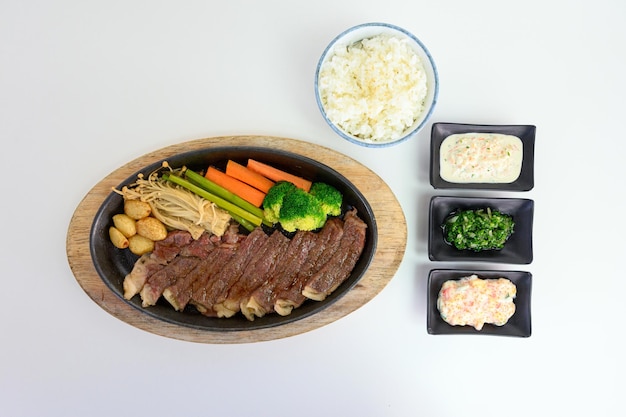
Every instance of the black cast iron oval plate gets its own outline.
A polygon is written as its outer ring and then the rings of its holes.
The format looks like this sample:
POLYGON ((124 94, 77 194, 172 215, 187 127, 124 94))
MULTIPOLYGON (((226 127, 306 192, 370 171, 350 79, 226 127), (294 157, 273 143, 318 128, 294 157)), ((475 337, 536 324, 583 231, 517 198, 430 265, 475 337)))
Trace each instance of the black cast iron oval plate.
MULTIPOLYGON (((338 300, 355 286, 365 273, 376 251, 377 239, 377 229, 376 222, 372 209, 366 199, 350 181, 331 168, 312 159, 286 151, 250 146, 208 148, 182 153, 166 159, 169 165, 175 168, 183 165, 195 170, 205 170, 210 164, 223 169, 229 159, 245 164, 248 158, 256 159, 313 181, 325 182, 337 188, 344 195, 344 208, 355 207, 360 218, 367 224, 366 243, 363 252, 351 274, 337 289, 324 300, 319 302, 308 300, 288 316, 283 316, 273 313, 249 322, 241 313, 227 319, 207 317, 199 313, 192 307, 188 307, 182 312, 175 311, 162 297, 155 306, 144 308, 138 295, 126 301, 123 296, 123 279, 131 270, 137 257, 128 251, 115 248, 111 243, 108 236, 108 229, 112 224, 112 216, 123 211, 123 200, 121 196, 113 192, 107 197, 97 212, 90 231, 90 250, 95 268, 103 281, 116 295, 130 305, 143 313, 165 322, 197 329, 215 331, 230 331, 253 330, 274 327, 293 322, 320 312, 338 300)), ((118 189, 135 181, 139 173, 146 175, 161 167, 163 160, 159 160, 132 175, 116 187, 118 189)))

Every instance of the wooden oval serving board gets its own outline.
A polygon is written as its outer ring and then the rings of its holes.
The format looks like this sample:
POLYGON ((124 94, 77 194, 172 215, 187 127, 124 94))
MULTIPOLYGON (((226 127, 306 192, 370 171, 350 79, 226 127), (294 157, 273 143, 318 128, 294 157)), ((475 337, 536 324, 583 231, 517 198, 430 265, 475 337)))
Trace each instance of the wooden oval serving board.
POLYGON ((351 158, 325 147, 293 139, 263 136, 223 136, 189 141, 164 148, 136 159, 110 174, 91 189, 77 207, 70 222, 66 242, 66 249, 70 267, 78 282, 91 299, 112 315, 135 327, 166 337, 201 343, 245 343, 272 340, 304 333, 328 324, 345 316, 365 304, 378 294, 394 276, 404 255, 407 235, 405 216, 394 194, 382 179, 366 167, 351 158), (183 152, 219 146, 257 146, 284 150, 314 159, 332 168, 347 178, 358 188, 368 201, 374 213, 378 228, 378 242, 376 251, 368 269, 356 286, 336 302, 320 312, 296 321, 270 328, 225 332, 200 330, 163 322, 139 311, 118 297, 106 286, 95 269, 90 253, 90 229, 96 213, 112 189, 134 173, 155 162, 183 152))

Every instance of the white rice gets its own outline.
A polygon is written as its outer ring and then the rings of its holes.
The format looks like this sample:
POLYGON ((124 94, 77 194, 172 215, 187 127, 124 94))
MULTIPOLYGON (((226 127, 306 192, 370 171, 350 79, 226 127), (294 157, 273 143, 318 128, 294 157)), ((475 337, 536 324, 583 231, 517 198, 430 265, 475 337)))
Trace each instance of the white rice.
POLYGON ((337 45, 332 56, 327 59, 320 69, 318 82, 320 98, 328 118, 342 129, 356 137, 369 141, 387 141, 400 138, 407 128, 413 125, 424 109, 424 103, 427 93, 427 78, 421 59, 409 44, 407 39, 384 35, 378 35, 350 45, 337 45))

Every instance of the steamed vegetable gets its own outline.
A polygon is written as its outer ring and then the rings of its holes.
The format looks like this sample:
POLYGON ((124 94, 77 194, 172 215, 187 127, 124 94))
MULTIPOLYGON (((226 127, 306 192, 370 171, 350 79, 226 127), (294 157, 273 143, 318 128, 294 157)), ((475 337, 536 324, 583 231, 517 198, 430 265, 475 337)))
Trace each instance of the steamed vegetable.
POLYGON ((313 196, 300 188, 295 187, 293 191, 285 195, 279 214, 279 221, 283 229, 289 232, 293 232, 297 230, 303 230, 308 231, 315 230, 323 226, 326 220, 326 215, 319 201, 313 196))
POLYGON ((285 196, 297 188, 295 185, 290 182, 284 181, 280 181, 275 184, 268 192, 263 202, 264 216, 267 220, 274 224, 279 222, 280 212, 285 196))
POLYGON ((308 192, 311 188, 312 182, 306 179, 281 170, 271 166, 252 159, 248 159, 247 168, 276 182, 281 181, 288 181, 308 192))
POLYGON ((310 194, 314 196, 320 203, 325 214, 331 216, 337 216, 341 214, 342 203, 343 195, 335 188, 327 183, 317 182, 312 184, 310 191, 310 194))
POLYGON ((257 207, 261 207, 265 194, 265 193, 223 172, 212 166, 209 166, 204 177, 222 187, 246 201, 257 207))
POLYGON ((209 192, 203 188, 183 178, 173 174, 165 173, 163 177, 166 181, 170 181, 188 190, 202 198, 213 203, 222 209, 237 216, 242 218, 256 226, 262 225, 262 218, 257 216, 235 204, 223 198, 209 192))
POLYGON ((512 216, 487 208, 486 209, 466 210, 462 210, 454 213, 446 219, 443 225, 445 240, 458 249, 466 249, 474 251, 490 250, 495 249, 502 249, 505 243, 514 231, 514 222, 512 216))
MULTIPOLYGON (((192 184, 208 192, 215 200, 215 197, 220 198, 229 203, 243 210, 256 218, 260 218, 262 222, 268 225, 272 223, 265 221, 262 209, 253 205, 242 198, 224 188, 196 172, 185 168, 184 174, 185 178, 192 184)), ((257 223, 256 219, 251 219, 244 215, 238 210, 234 211, 222 206, 218 203, 215 203, 229 212, 236 220, 239 218, 245 218, 249 222, 255 224, 257 223)))
POLYGON ((279 223, 284 230, 291 232, 298 230, 316 230, 324 225, 328 216, 335 216, 341 214, 342 194, 333 187, 324 183, 312 183, 311 192, 307 192, 290 182, 284 181, 278 181, 268 192, 263 203, 265 219, 274 223, 279 223))
POLYGON ((196 239, 205 231, 221 236, 226 230, 231 220, 231 216, 224 210, 219 208, 213 203, 184 188, 163 179, 156 171, 146 177, 141 174, 134 183, 114 191, 123 196, 125 201, 125 213, 132 218, 139 218, 148 214, 158 219, 167 226, 173 229, 186 230, 196 239), (145 209, 147 204, 149 209, 145 209))
POLYGON ((226 166, 225 173, 230 176, 239 180, 265 193, 267 193, 274 184, 274 182, 266 177, 259 174, 236 162, 232 160, 229 160, 226 166))

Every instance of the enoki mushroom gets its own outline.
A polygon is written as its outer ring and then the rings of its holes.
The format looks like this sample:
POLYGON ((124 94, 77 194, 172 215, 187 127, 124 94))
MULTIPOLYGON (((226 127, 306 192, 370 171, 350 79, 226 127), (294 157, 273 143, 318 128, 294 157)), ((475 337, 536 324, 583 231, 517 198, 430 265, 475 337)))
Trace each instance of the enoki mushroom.
MULTIPOLYGON (((155 170, 146 179, 141 173, 133 184, 123 187, 121 191, 116 189, 113 190, 127 199, 137 199, 149 203, 152 209, 152 214, 167 226, 179 230, 187 230, 196 240, 206 231, 222 237, 228 227, 231 217, 225 210, 221 209, 214 204, 188 190, 170 182, 159 179, 159 170, 155 170)), ((165 161, 161 167, 173 171, 165 161)))

